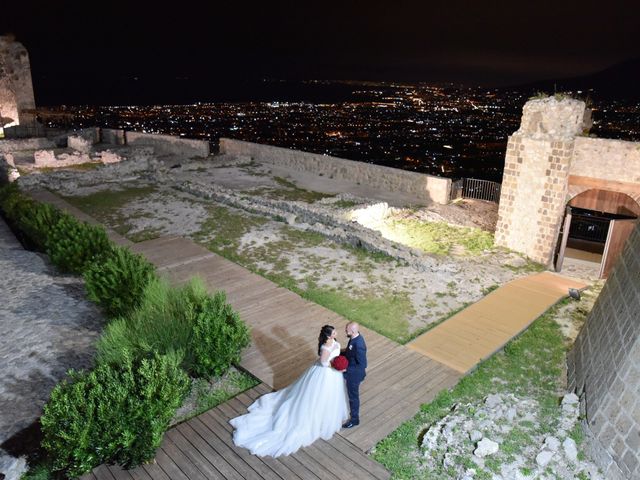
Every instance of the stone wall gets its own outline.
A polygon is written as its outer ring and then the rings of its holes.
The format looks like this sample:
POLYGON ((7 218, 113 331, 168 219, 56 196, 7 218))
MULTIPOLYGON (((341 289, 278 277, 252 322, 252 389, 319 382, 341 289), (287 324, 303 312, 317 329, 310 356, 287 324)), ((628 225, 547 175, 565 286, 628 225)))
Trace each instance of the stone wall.
POLYGON ((148 146, 152 147, 157 155, 178 155, 186 158, 197 157, 207 157, 210 153, 210 146, 208 141, 188 139, 169 135, 151 134, 127 131, 125 134, 126 144, 133 146, 148 146))
POLYGON ((46 138, 29 138, 27 139, 22 139, 0 140, 0 153, 9 153, 24 150, 49 149, 56 148, 56 143, 54 140, 46 138))
POLYGON ((595 453, 608 479, 618 478, 635 479, 640 477, 640 223, 630 237, 623 252, 578 336, 568 359, 568 379, 571 388, 581 394, 586 412, 586 423, 592 434, 591 450, 595 453))
POLYGON ((123 145, 126 143, 125 138, 125 131, 118 129, 113 129, 101 128, 101 142, 103 143, 117 145, 123 145))
POLYGON ((433 202, 444 204, 448 203, 451 189, 451 179, 439 177, 360 162, 284 148, 229 139, 220 138, 220 153, 225 154, 249 156, 258 160, 287 167, 295 170, 314 173, 330 178, 364 184, 391 192, 397 191, 412 195, 426 203, 433 202))
POLYGON ((571 174, 613 181, 634 182, 640 183, 640 143, 618 140, 583 137, 575 137, 574 154, 571 165, 571 174))
POLYGON ((24 109, 35 109, 35 104, 30 67, 28 54, 24 46, 9 36, 0 36, 0 117, 2 117, 0 128, 4 125, 29 124, 35 121, 34 114, 24 113, 24 109))
POLYGON ((585 103, 571 99, 557 100, 549 98, 530 101, 524 106, 520 129, 509 137, 507 148, 495 238, 498 244, 525 254, 532 259, 545 265, 552 264, 558 234, 563 215, 568 188, 568 178, 573 156, 575 135, 582 133, 590 117, 585 112, 585 103))

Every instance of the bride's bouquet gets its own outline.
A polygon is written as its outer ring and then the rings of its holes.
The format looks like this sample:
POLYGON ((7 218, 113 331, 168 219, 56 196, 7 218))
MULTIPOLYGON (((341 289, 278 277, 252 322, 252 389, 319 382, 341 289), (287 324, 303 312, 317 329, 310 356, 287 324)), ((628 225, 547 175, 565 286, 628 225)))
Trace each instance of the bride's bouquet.
POLYGON ((335 357, 331 362, 332 367, 337 370, 340 371, 346 370, 346 367, 347 369, 349 363, 347 358, 343 355, 338 355, 340 356, 335 357))

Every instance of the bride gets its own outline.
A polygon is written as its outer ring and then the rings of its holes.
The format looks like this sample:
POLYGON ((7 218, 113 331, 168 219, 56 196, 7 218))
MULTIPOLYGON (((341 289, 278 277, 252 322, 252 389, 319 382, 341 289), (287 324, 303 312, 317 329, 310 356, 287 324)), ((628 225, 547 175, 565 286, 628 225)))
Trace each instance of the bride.
POLYGON ((333 326, 325 325, 320 330, 318 349, 319 359, 292 384, 281 390, 263 395, 247 408, 249 413, 230 420, 230 424, 236 429, 233 437, 235 445, 246 448, 254 455, 275 457, 293 453, 302 447, 308 446, 319 438, 328 439, 341 428, 342 423, 348 418, 348 404, 342 373, 331 367, 330 361, 340 354, 340 344, 335 340, 337 332, 333 326))

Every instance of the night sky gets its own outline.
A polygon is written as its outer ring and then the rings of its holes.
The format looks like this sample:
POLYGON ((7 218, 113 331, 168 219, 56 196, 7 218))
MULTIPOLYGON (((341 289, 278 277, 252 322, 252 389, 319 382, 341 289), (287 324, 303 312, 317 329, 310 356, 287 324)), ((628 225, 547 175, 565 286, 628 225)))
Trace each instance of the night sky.
POLYGON ((185 96, 177 90, 192 90, 191 94, 207 96, 207 91, 219 93, 202 101, 224 97, 224 91, 240 88, 244 82, 266 78, 289 79, 334 79, 454 82, 469 85, 502 86, 547 79, 579 76, 592 73, 626 60, 640 58, 640 1, 619 1, 437 1, 309 1, 201 2, 207 6, 176 0, 168 10, 159 1, 145 6, 133 0, 127 2, 49 2, 11 1, 0 9, 0 34, 11 33, 26 46, 30 54, 37 104, 90 103, 125 98, 132 88, 168 103, 185 96))

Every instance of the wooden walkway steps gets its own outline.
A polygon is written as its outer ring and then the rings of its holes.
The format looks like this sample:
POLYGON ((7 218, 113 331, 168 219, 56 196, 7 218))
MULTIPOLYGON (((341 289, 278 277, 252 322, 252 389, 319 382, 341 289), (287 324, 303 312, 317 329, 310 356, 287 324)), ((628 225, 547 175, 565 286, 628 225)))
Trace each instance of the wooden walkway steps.
POLYGON ((463 374, 474 368, 477 364, 502 348, 507 342, 527 328, 532 322, 557 302, 568 295, 568 288, 581 289, 587 287, 583 282, 549 272, 544 272, 514 280, 492 292, 481 300, 465 309, 446 321, 412 341, 408 347, 429 357, 463 374))

